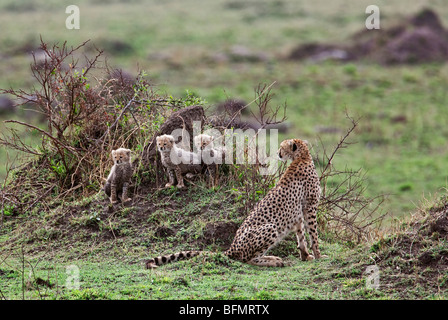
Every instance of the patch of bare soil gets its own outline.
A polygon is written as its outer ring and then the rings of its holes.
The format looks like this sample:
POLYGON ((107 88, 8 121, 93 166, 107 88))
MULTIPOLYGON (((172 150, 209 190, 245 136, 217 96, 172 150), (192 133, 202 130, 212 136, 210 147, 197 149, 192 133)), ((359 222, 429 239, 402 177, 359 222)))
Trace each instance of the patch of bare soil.
POLYGON ((289 54, 289 59, 296 60, 308 59, 313 61, 332 60, 347 61, 366 60, 386 65, 405 64, 413 64, 437 62, 445 62, 448 58, 448 32, 443 26, 436 12, 430 9, 425 9, 415 15, 388 29, 369 30, 364 29, 353 35, 346 45, 342 45, 338 44, 316 43, 305 44, 297 47, 289 54))
POLYGON ((203 243, 207 245, 210 244, 220 244, 224 246, 230 246, 233 239, 239 226, 237 223, 230 221, 226 222, 208 223, 205 228, 203 237, 202 238, 203 243))

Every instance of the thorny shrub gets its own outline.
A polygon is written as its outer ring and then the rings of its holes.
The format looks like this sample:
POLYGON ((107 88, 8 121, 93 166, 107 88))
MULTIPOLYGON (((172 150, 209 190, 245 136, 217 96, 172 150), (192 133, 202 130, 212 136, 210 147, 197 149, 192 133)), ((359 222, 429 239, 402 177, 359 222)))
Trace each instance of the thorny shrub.
MULTIPOLYGON (((39 147, 28 146, 17 133, 12 129, 0 138, 1 145, 21 151, 25 154, 34 156, 32 162, 26 162, 14 172, 14 177, 10 177, 9 194, 21 188, 29 190, 31 195, 20 201, 19 205, 23 209, 51 194, 56 197, 63 198, 67 196, 74 198, 89 195, 99 190, 111 165, 111 150, 121 147, 128 147, 134 151, 133 158, 137 158, 148 140, 157 130, 160 125, 170 113, 182 107, 182 99, 168 98, 158 94, 145 78, 145 73, 141 71, 134 80, 119 70, 109 68, 106 61, 101 61, 102 51, 98 50, 96 56, 92 58, 84 57, 82 63, 80 51, 86 42, 75 48, 69 48, 66 44, 49 46, 42 41, 40 49, 43 53, 43 59, 35 57, 30 69, 37 85, 29 91, 10 89, 0 91, 16 98, 18 104, 29 104, 44 120, 44 124, 39 126, 16 120, 9 120, 4 122, 18 124, 40 133, 42 137, 39 147)), ((187 97, 186 104, 190 102, 191 97, 187 97)))

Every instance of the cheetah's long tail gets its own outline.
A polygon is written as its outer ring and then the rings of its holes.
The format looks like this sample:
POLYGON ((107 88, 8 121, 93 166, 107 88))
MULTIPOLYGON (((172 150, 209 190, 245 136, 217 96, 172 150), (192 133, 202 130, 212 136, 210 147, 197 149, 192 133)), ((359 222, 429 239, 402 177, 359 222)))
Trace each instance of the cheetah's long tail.
POLYGON ((183 251, 173 254, 160 256, 147 260, 145 263, 146 269, 152 269, 165 264, 178 261, 180 260, 189 259, 198 255, 202 253, 202 251, 183 251))

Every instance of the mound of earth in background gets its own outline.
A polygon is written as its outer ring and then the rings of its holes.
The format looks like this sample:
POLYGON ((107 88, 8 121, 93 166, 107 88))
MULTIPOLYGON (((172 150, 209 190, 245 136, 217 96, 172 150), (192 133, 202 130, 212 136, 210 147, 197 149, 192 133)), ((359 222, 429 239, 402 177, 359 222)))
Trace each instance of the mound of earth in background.
POLYGON ((430 9, 425 9, 388 30, 372 30, 364 29, 353 35, 347 45, 310 43, 299 46, 292 51, 288 58, 292 60, 299 60, 308 59, 314 61, 328 60, 349 61, 365 60, 375 62, 386 65, 403 64, 414 64, 436 62, 444 62, 448 60, 448 32, 443 26, 436 12, 430 9))

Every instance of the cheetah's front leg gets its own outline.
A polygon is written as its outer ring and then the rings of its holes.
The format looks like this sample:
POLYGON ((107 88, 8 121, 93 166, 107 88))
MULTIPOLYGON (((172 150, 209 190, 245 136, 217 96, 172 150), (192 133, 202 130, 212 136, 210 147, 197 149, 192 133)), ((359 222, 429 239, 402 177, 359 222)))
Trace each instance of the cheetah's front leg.
POLYGON ((168 172, 169 182, 164 186, 168 188, 169 187, 173 186, 175 182, 175 178, 173 170, 169 169, 168 168, 168 172))
POLYGON ((117 190, 116 190, 117 188, 116 183, 112 182, 111 185, 111 193, 110 200, 112 204, 116 204, 118 202, 117 197, 117 190))
POLYGON ((317 210, 318 202, 313 200, 309 200, 307 206, 304 207, 304 219, 306 223, 307 229, 310 236, 311 248, 313 252, 316 259, 319 259, 321 256, 318 243, 318 236, 316 216, 317 210))
POLYGON ((214 174, 213 181, 214 187, 218 185, 219 179, 219 169, 217 164, 214 164, 214 174))
POLYGON ((301 257, 302 261, 309 261, 314 259, 314 255, 309 254, 307 247, 307 243, 306 242, 304 228, 303 217, 302 217, 299 222, 298 230, 296 231, 296 235, 299 251, 300 249, 301 257))
POLYGON ((207 166, 208 174, 209 172, 208 179, 208 187, 212 188, 218 185, 218 168, 216 164, 212 164, 207 166))
POLYGON ((122 202, 125 203, 131 201, 132 201, 132 199, 128 197, 127 192, 128 194, 128 189, 129 183, 125 182, 123 185, 122 194, 122 202))
POLYGON ((185 187, 183 179, 181 170, 179 166, 176 166, 174 170, 175 172, 178 183, 177 186, 179 188, 183 188, 185 187))

